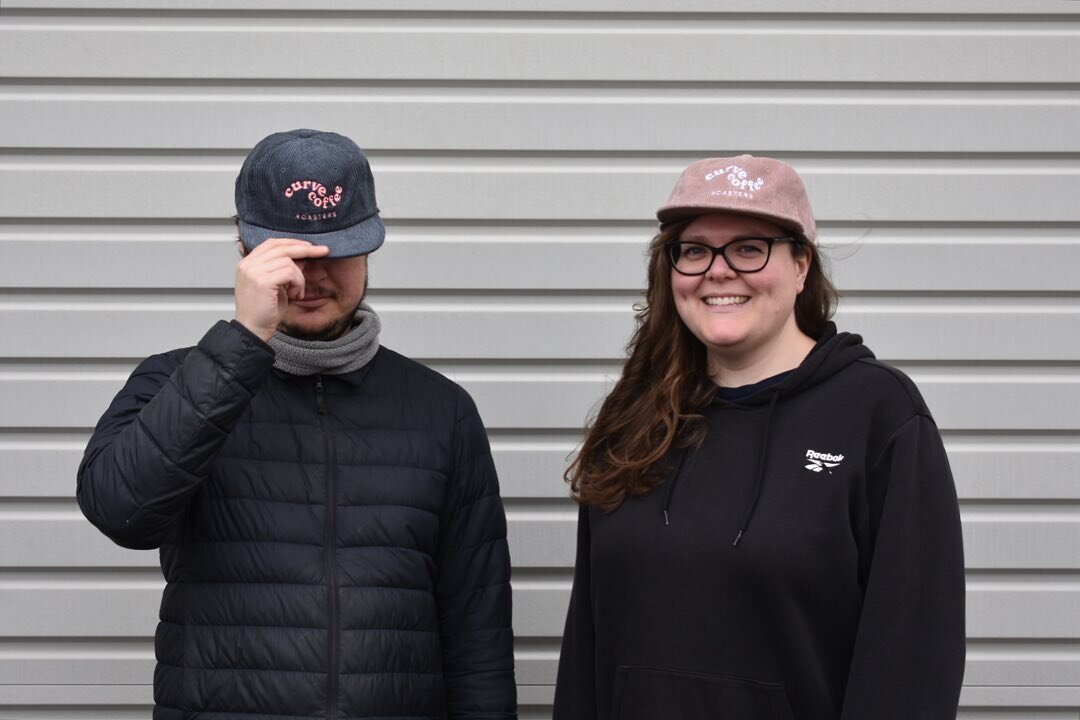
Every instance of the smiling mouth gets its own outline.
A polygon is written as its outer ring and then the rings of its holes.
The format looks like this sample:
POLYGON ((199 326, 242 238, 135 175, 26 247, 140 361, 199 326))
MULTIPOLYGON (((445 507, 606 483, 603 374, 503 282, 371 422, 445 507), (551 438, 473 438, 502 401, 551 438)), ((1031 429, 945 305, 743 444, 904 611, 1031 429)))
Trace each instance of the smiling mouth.
POLYGON ((748 302, 750 298, 747 296, 725 296, 721 297, 708 297, 703 300, 707 305, 714 306, 725 306, 740 305, 748 302))

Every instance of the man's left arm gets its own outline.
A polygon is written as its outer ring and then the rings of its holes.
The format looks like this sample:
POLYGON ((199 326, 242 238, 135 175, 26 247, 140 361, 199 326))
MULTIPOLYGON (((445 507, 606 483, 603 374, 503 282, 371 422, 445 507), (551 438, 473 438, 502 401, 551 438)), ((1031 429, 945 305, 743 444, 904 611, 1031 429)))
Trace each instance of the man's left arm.
POLYGON ((466 396, 460 403, 454 432, 453 461, 441 525, 436 592, 449 720, 510 720, 516 717, 516 691, 514 673, 509 551, 506 536, 506 522, 496 474, 483 424, 471 399, 466 396))

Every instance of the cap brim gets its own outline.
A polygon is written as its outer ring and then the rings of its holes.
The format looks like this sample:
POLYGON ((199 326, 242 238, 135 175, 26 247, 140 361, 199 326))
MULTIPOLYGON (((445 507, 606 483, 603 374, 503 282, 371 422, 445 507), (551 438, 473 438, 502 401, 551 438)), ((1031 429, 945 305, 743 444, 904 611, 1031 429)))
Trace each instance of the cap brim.
POLYGON ((805 241, 814 242, 807 235, 803 227, 789 218, 779 216, 768 213, 756 212, 735 208, 721 208, 713 206, 694 206, 680 205, 678 206, 667 206, 657 211, 656 215, 662 229, 669 225, 684 221, 688 221, 700 216, 718 213, 749 216, 759 218, 770 222, 787 231, 793 232, 805 241))
POLYGON ((378 249, 383 243, 385 236, 385 228, 379 216, 375 215, 358 224, 341 230, 322 233, 299 233, 274 230, 239 221, 240 237, 245 248, 251 250, 270 238, 287 238, 305 240, 313 244, 326 246, 330 248, 329 258, 342 258, 368 254, 378 249))

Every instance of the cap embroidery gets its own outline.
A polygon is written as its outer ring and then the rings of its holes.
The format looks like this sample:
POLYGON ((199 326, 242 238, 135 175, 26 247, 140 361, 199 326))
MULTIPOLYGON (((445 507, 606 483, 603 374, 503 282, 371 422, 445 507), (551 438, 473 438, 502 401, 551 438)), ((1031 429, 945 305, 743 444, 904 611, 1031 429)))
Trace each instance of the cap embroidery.
POLYGON ((332 208, 341 202, 344 190, 340 185, 335 186, 333 194, 322 184, 314 180, 293 181, 284 191, 284 196, 291 199, 295 194, 304 190, 310 190, 307 196, 309 201, 318 208, 332 208))
POLYGON ((710 195, 717 196, 729 196, 753 198, 753 193, 764 186, 765 182, 760 176, 754 180, 750 179, 745 169, 737 165, 730 165, 724 168, 711 171, 705 175, 705 180, 709 181, 725 174, 728 181, 735 189, 713 190, 710 195))
POLYGON ((332 212, 314 213, 298 213, 294 216, 296 220, 305 221, 317 221, 337 218, 337 211, 332 212))

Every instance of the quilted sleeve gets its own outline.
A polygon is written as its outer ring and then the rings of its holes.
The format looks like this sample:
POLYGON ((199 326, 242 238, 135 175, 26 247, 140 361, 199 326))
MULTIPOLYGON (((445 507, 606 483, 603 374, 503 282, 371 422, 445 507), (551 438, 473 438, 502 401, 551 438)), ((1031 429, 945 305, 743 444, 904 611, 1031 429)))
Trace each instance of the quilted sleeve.
POLYGON ((454 434, 453 471, 443 511, 436 587, 448 716, 452 720, 509 720, 517 717, 511 617, 510 559, 506 536, 506 522, 496 474, 484 428, 472 401, 466 396, 461 405, 454 434))
POLYGON ((273 350, 238 324, 219 321, 186 356, 176 353, 152 356, 138 366, 99 421, 78 470, 76 497, 85 516, 108 537, 125 548, 148 549, 160 546, 182 516, 190 499, 208 476, 218 451, 273 365, 273 350))

